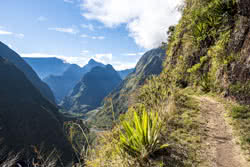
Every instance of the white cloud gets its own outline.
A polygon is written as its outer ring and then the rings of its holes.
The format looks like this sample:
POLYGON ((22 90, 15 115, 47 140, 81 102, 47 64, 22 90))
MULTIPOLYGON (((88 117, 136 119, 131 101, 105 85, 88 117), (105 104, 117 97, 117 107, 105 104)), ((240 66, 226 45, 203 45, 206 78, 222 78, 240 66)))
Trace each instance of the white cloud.
POLYGON ((91 51, 83 50, 81 53, 82 56, 67 56, 51 54, 41 53, 23 53, 19 54, 23 57, 38 58, 46 58, 55 57, 63 60, 66 62, 74 64, 78 64, 79 66, 83 66, 87 64, 90 59, 93 59, 104 64, 110 64, 117 70, 122 70, 132 68, 134 68, 137 62, 137 61, 130 63, 132 62, 126 62, 114 61, 113 59, 113 55, 110 53, 99 54, 93 55, 89 55, 87 54, 91 51))
POLYGON ((75 0, 64 0, 64 2, 68 3, 72 3, 73 5, 74 1, 75 0))
POLYGON ((93 25, 91 24, 81 24, 81 27, 84 28, 91 30, 89 31, 94 31, 95 29, 93 25))
POLYGON ((130 35, 135 41, 139 46, 149 49, 159 46, 167 37, 166 32, 171 25, 176 24, 181 15, 176 11, 176 7, 182 0, 144 0, 83 0, 82 2, 83 16, 88 19, 92 19, 97 20, 101 22, 106 26, 111 28, 122 24, 126 24, 130 35))
POLYGON ((0 30, 0 35, 12 35, 13 33, 8 31, 2 30, 0 30))
POLYGON ((139 52, 137 53, 127 53, 121 55, 128 56, 141 56, 146 52, 139 52))
POLYGON ((92 36, 91 38, 95 40, 95 39, 102 40, 106 38, 103 36, 92 36))
POLYGON ((48 28, 48 30, 53 30, 54 31, 66 33, 73 34, 77 34, 79 32, 77 28, 74 26, 67 28, 62 28, 58 27, 54 28, 48 28))
POLYGON ((47 21, 49 19, 45 18, 47 17, 41 16, 37 18, 37 20, 42 22, 43 21, 47 21))
POLYGON ((20 33, 15 33, 5 30, 2 29, 5 28, 0 26, 0 35, 12 35, 16 37, 21 39, 24 38, 24 34, 20 33))
POLYGON ((14 47, 10 44, 7 44, 8 47, 12 49, 14 47))
POLYGON ((102 40, 106 38, 103 36, 90 36, 86 34, 82 34, 81 37, 84 38, 89 38, 95 40, 102 40))

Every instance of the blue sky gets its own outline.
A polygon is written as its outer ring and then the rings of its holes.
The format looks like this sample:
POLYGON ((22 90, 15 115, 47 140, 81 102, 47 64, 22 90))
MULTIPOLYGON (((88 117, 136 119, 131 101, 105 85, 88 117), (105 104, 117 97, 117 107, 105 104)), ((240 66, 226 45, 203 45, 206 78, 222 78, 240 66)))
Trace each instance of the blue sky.
POLYGON ((165 33, 170 25, 175 24, 179 18, 179 13, 174 10, 178 3, 170 0, 155 0, 56 0, 7 0, 0 2, 0 21, 0 40, 8 45, 22 56, 29 57, 57 57, 62 58, 71 63, 82 65, 86 64, 89 59, 93 58, 106 64, 111 64, 117 69, 124 69, 133 67, 145 51, 158 46, 166 39, 165 33))

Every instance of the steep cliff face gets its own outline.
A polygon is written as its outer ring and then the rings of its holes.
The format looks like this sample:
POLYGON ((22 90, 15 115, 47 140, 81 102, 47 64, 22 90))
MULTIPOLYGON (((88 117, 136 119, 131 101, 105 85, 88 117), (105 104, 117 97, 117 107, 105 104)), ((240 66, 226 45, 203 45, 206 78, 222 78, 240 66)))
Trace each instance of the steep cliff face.
POLYGON ((193 86, 207 91, 211 90, 215 92, 221 93, 225 96, 234 98, 238 100, 242 103, 249 103, 250 97, 249 91, 250 91, 250 34, 249 13, 249 0, 234 0, 220 1, 216 0, 210 1, 200 1, 197 3, 193 0, 191 1, 186 1, 183 11, 183 16, 176 28, 175 32, 170 38, 170 44, 167 52, 168 56, 165 66, 165 75, 174 83, 179 87, 193 86), (202 5, 202 9, 198 7, 202 5), (191 19, 192 17, 192 21, 187 21, 191 19))
POLYGON ((6 45, 1 42, 0 43, 0 57, 2 57, 6 59, 16 66, 18 69, 22 71, 25 75, 40 92, 43 96, 52 102, 55 103, 55 99, 53 94, 52 92, 46 83, 42 82, 41 80, 31 67, 15 52, 12 50, 6 45))
POLYGON ((43 143, 45 152, 49 152, 55 149, 62 154, 62 160, 64 164, 72 161, 72 157, 73 151, 71 146, 63 132, 63 117, 58 111, 57 107, 44 98, 41 94, 32 84, 21 71, 8 61, 0 57, 0 121, 0 139, 3 139, 3 143, 8 149, 17 153, 23 150, 27 153, 32 152, 32 146, 36 146, 38 149, 43 143))

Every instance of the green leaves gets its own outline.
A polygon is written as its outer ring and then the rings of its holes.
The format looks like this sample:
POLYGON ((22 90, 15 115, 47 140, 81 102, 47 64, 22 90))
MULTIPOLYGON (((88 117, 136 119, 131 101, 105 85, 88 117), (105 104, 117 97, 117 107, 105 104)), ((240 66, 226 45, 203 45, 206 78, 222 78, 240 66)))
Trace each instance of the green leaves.
POLYGON ((152 112, 148 113, 145 108, 146 107, 141 107, 141 115, 139 116, 136 110, 132 111, 134 116, 133 120, 129 121, 123 121, 122 124, 123 130, 120 135, 120 145, 121 149, 122 149, 130 155, 136 158, 140 157, 140 160, 144 160, 149 158, 148 157, 156 151, 168 147, 168 144, 160 145, 159 140, 159 135, 161 128, 162 124, 158 114, 157 112, 152 112))
POLYGON ((206 45, 207 43, 210 44, 218 37, 219 33, 220 32, 224 31, 223 29, 230 23, 237 11, 236 10, 236 1, 234 0, 212 0, 203 8, 199 8, 193 11, 192 12, 193 23, 192 31, 192 35, 194 43, 198 46, 205 47, 201 45, 203 44, 206 45))

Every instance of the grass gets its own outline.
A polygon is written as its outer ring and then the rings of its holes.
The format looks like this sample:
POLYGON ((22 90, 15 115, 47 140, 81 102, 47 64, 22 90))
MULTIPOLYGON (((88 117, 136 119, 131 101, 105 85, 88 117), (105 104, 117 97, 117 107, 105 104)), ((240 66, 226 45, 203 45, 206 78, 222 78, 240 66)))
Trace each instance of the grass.
MULTIPOLYGON (((97 146, 91 150, 90 156, 87 159, 87 167, 96 167, 101 166, 106 167, 116 167, 120 166, 127 167, 131 166, 136 167, 158 167, 160 166, 175 167, 191 166, 200 162, 201 139, 202 123, 199 107, 199 103, 190 95, 184 95, 194 93, 190 90, 187 90, 178 92, 169 97, 167 105, 164 104, 165 107, 159 107, 157 113, 152 113, 141 104, 137 105, 128 112, 120 117, 121 123, 116 125, 111 131, 105 131, 99 137, 97 146)), ((157 107, 151 107, 155 109, 157 107)))
POLYGON ((243 150, 245 150, 248 155, 248 159, 250 160, 250 131, 249 133, 250 125, 250 106, 246 106, 237 104, 231 104, 229 108, 228 106, 228 116, 231 123, 233 127, 235 135, 239 138, 239 142, 243 150))

